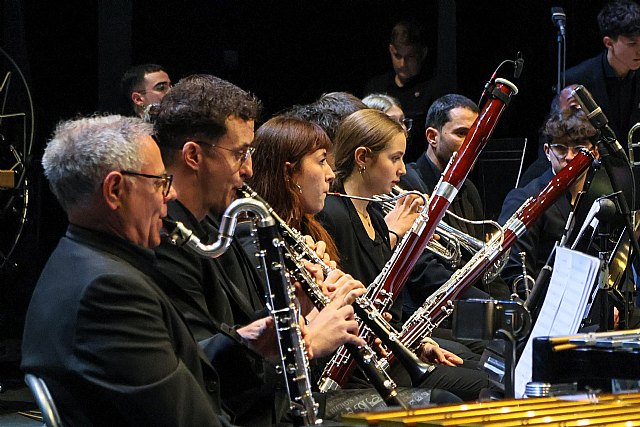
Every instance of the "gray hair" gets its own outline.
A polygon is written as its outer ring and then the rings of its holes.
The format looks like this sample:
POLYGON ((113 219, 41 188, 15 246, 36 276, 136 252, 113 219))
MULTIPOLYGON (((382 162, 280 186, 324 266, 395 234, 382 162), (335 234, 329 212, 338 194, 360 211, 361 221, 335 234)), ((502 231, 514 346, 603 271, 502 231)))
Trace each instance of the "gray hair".
POLYGON ((395 98, 386 94, 378 93, 371 93, 361 100, 365 104, 370 108, 386 112, 390 109, 395 106, 401 109, 402 108, 398 100, 395 98))
POLYGON ((140 155, 139 139, 152 133, 152 125, 144 122, 138 118, 113 115, 83 118, 61 122, 57 127, 52 138, 47 144, 42 161, 45 175, 49 181, 51 189, 66 212, 73 208, 86 206, 91 198, 100 187, 107 174, 112 171, 129 170, 138 171, 142 166, 143 160, 140 155))

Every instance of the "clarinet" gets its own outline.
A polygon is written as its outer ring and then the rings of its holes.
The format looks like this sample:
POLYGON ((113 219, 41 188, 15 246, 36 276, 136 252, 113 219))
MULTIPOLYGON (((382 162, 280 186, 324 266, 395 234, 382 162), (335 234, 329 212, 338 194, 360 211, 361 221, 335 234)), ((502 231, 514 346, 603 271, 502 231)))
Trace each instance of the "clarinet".
MULTIPOLYGON (((488 99, 477 119, 471 127, 459 151, 454 153, 433 192, 428 204, 422 211, 395 249, 391 257, 373 283, 368 286, 367 298, 379 312, 387 311, 404 286, 412 269, 423 252, 450 204, 491 135, 512 94, 517 94, 517 87, 507 80, 498 78, 487 83, 485 90, 488 99)), ((351 361, 346 363, 341 359, 336 357, 328 363, 320 383, 344 386, 344 379, 349 377, 355 366, 351 361)))
POLYGON ((214 258, 223 254, 230 245, 239 214, 250 211, 258 217, 257 226, 259 242, 259 250, 257 255, 260 261, 260 268, 264 273, 266 280, 268 307, 276 329, 280 355, 280 370, 286 378, 286 385, 290 403, 289 408, 295 426, 319 425, 323 421, 317 417, 318 406, 313 397, 309 369, 309 363, 304 342, 298 321, 299 315, 296 304, 295 290, 286 271, 283 250, 284 244, 278 232, 278 226, 263 203, 250 198, 244 198, 233 201, 223 214, 218 241, 210 245, 205 245, 188 229, 182 223, 169 220, 164 222, 168 237, 173 244, 186 247, 201 256, 214 258))
POLYGON ((304 342, 298 322, 300 317, 296 304, 295 289, 289 278, 285 265, 283 249, 284 243, 279 234, 275 220, 272 225, 265 227, 259 227, 257 232, 260 250, 257 254, 266 277, 268 304, 276 328, 281 358, 280 367, 287 380, 287 389, 290 399, 290 411, 295 426, 319 425, 323 421, 317 417, 318 406, 312 395, 309 365, 304 342))
MULTIPOLYGON (((301 284, 303 289, 317 309, 321 310, 328 305, 331 301, 322 291, 313 278, 303 265, 305 259, 319 265, 326 277, 333 270, 309 248, 300 232, 286 224, 275 212, 271 206, 245 183, 242 189, 243 194, 261 202, 265 205, 279 226, 285 239, 285 263, 289 265, 290 269, 301 284)), ((352 344, 347 344, 343 346, 356 361, 358 365, 388 406, 399 406, 407 409, 406 404, 398 398, 397 386, 386 370, 388 366, 386 359, 378 357, 372 348, 368 345, 360 347, 352 344)), ((371 314, 367 313, 367 317, 381 317, 377 313, 371 314)))
POLYGON ((465 266, 454 273, 449 280, 428 298, 425 302, 405 323, 402 330, 400 339, 408 347, 415 350, 423 338, 430 336, 434 329, 440 325, 442 321, 450 315, 453 309, 453 302, 461 293, 478 280, 485 271, 498 259, 509 250, 517 240, 546 209, 553 205, 578 178, 590 167, 594 158, 593 154, 586 149, 578 153, 566 167, 553 177, 534 199, 529 197, 504 225, 504 235, 497 235, 468 262, 465 266))

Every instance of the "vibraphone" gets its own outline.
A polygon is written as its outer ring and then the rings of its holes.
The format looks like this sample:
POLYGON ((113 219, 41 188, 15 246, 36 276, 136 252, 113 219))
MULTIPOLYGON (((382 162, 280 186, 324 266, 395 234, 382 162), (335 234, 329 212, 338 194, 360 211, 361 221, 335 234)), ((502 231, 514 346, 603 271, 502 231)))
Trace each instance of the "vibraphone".
POLYGON ((614 394, 594 396, 573 396, 517 399, 486 402, 436 406, 406 410, 391 410, 377 412, 346 414, 342 416, 343 423, 347 425, 391 427, 406 426, 532 426, 540 425, 549 426, 640 426, 640 393, 614 394))

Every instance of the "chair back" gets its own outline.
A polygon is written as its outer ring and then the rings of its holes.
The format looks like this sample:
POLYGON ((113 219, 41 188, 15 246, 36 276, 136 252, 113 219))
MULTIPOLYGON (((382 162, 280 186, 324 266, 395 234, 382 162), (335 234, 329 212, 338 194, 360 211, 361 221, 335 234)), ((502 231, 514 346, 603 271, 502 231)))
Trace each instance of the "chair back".
POLYGON ((42 414, 45 426, 50 427, 62 427, 62 422, 56 407, 49 391, 43 379, 40 378, 33 374, 25 374, 25 381, 30 389, 42 414))

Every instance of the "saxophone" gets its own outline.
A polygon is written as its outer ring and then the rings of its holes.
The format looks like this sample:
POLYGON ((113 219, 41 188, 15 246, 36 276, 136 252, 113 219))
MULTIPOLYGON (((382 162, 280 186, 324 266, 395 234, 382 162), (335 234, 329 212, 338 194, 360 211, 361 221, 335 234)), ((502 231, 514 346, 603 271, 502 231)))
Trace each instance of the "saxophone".
MULTIPOLYGON (((499 78, 489 82, 484 90, 489 98, 478 117, 471 127, 459 151, 453 154, 448 165, 435 188, 429 202, 397 245, 391 257, 373 283, 368 286, 367 299, 380 312, 387 311, 402 289, 411 271, 430 240, 447 209, 491 135, 512 94, 517 94, 517 87, 507 80, 499 78)), ((351 361, 346 362, 342 359, 334 357, 326 367, 321 382, 326 383, 333 382, 343 386, 340 382, 349 377, 355 366, 351 361)))
POLYGON ((258 217, 257 226, 260 250, 257 255, 260 261, 260 268, 264 273, 266 282, 268 305, 276 330, 280 355, 280 370, 285 377, 290 406, 288 406, 295 426, 321 425, 322 420, 317 417, 318 405, 313 398, 308 359, 299 323, 299 315, 297 307, 294 288, 286 271, 283 251, 284 243, 278 231, 278 227, 266 206, 259 201, 248 198, 241 198, 231 203, 223 215, 220 228, 219 240, 210 245, 205 245, 187 228, 182 223, 165 219, 164 224, 170 241, 174 244, 186 247, 201 256, 214 258, 223 254, 229 247, 235 231, 238 216, 245 212, 251 212, 258 217))
POLYGON ((462 268, 456 271, 446 283, 441 286, 438 290, 428 297, 424 304, 406 321, 401 332, 400 340, 408 347, 415 350, 423 338, 430 336, 433 331, 453 310, 453 300, 476 281, 486 270, 508 250, 536 219, 560 197, 590 166, 594 158, 593 154, 587 150, 579 151, 569 164, 551 179, 535 198, 528 198, 504 225, 504 233, 495 236, 462 268))

